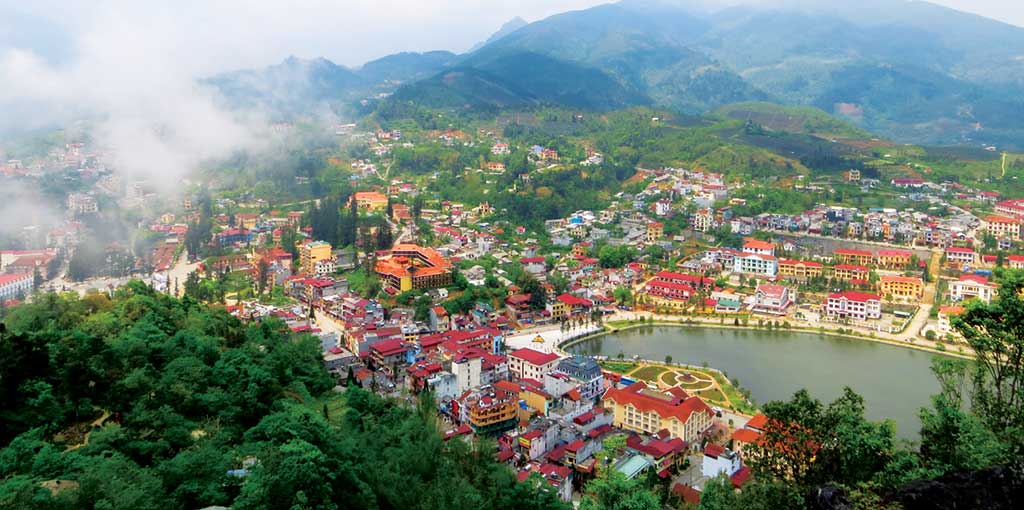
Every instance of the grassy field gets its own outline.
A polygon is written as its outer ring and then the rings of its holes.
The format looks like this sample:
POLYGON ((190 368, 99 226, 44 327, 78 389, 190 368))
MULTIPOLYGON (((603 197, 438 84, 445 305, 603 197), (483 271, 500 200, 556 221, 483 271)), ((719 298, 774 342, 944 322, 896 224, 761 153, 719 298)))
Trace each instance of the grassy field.
POLYGON ((657 381, 658 377, 669 369, 661 366, 650 365, 641 368, 630 374, 631 377, 647 381, 657 381))

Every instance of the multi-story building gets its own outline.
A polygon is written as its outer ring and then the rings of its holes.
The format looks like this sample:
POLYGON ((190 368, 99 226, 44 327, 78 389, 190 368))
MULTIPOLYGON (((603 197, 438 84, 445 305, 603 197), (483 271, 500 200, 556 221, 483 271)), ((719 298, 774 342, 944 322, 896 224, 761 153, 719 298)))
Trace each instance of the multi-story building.
POLYGON ((853 319, 857 320, 880 319, 882 311, 881 300, 880 296, 868 293, 849 291, 845 292, 829 294, 825 304, 825 312, 829 317, 853 319))
POLYGON ((836 249, 834 252, 834 259, 835 263, 860 265, 865 266, 872 264, 874 256, 872 252, 866 250, 846 249, 836 249))
POLYGON ((965 308, 961 306, 944 306, 939 309, 936 331, 940 335, 945 335, 960 336, 953 327, 951 321, 953 317, 959 316, 965 312, 965 308))
POLYGON ((973 274, 964 274, 956 281, 949 286, 951 298, 955 301, 959 301, 974 298, 976 298, 988 304, 998 294, 998 284, 990 281, 984 276, 973 274))
POLYGON ((810 278, 821 277, 823 270, 823 265, 817 262, 797 260, 784 260, 778 261, 778 274, 784 278, 790 279, 797 279, 804 280, 810 278))
POLYGON ((647 224, 645 239, 648 244, 653 244, 660 240, 664 235, 664 224, 660 222, 651 222, 647 224))
MULTIPOLYGON (((317 273, 317 264, 326 260, 332 260, 332 248, 329 243, 322 241, 312 241, 299 246, 300 272, 308 275, 315 274, 324 274, 322 273, 317 273)), ((321 269, 326 268, 322 264, 321 269)))
POLYGON ((75 214, 92 214, 98 212, 98 204, 96 198, 91 195, 83 193, 70 193, 67 198, 67 206, 68 210, 75 214))
POLYGON ((1006 259, 1007 266, 1012 269, 1024 269, 1024 255, 1008 255, 1006 259))
POLYGON ((552 353, 544 353, 528 348, 521 348, 509 354, 508 358, 509 364, 509 372, 519 379, 532 379, 538 381, 543 381, 545 374, 555 369, 560 359, 559 355, 552 353))
POLYGON ((844 281, 855 282, 867 282, 870 274, 870 269, 865 266, 849 264, 838 264, 833 267, 833 278, 844 281))
POLYGON ((386 195, 378 192, 357 192, 353 195, 352 199, 356 201, 357 207, 362 210, 371 211, 375 211, 387 208, 388 199, 386 195))
POLYGON ((451 284, 453 279, 451 262, 434 249, 412 244, 399 244, 394 247, 389 255, 379 258, 375 266, 375 271, 380 277, 386 291, 393 293, 398 293, 416 289, 422 290, 427 289, 445 287, 451 284))
POLYGON ((759 284, 754 295, 754 303, 751 309, 756 312, 767 313, 781 315, 786 313, 786 310, 793 302, 792 294, 789 288, 782 285, 770 284, 759 284))
POLYGON ((663 393, 649 388, 642 382, 637 382, 624 389, 611 388, 606 391, 602 400, 603 406, 612 413, 614 426, 625 429, 648 434, 655 434, 666 429, 671 437, 681 439, 693 445, 699 445, 701 435, 711 427, 714 413, 700 397, 689 395, 679 387, 674 387, 663 393))
POLYGON ((464 399, 461 405, 466 408, 467 421, 475 433, 479 435, 495 435, 515 427, 518 415, 518 395, 506 392, 499 389, 489 392, 489 388, 483 388, 480 392, 464 399))
POLYGON ((19 274, 0 274, 0 301, 23 298, 31 294, 34 286, 34 276, 30 273, 23 273, 19 274))
POLYGON ((1007 238, 1015 241, 1020 240, 1021 224, 1021 220, 1017 218, 993 215, 989 215, 983 219, 982 226, 989 234, 998 238, 1007 238))
POLYGON ((879 283, 879 294, 888 298, 907 300, 915 300, 923 297, 924 284, 921 278, 917 277, 895 276, 881 276, 879 283))
POLYGON ((754 254, 737 255, 734 259, 733 271, 737 273, 750 274, 765 276, 773 279, 778 274, 778 260, 774 256, 754 254))
POLYGON ((972 248, 950 246, 945 249, 945 255, 948 265, 961 268, 976 264, 977 254, 972 248))
POLYGON ((906 250, 896 250, 886 249, 878 251, 875 258, 875 262, 877 266, 890 269, 901 269, 907 267, 913 259, 913 252, 906 250))
POLYGON ((700 232, 706 232, 713 229, 715 224, 714 213, 709 209, 700 209, 695 214, 693 220, 693 230, 700 232))
POLYGON ((742 247, 742 251, 743 253, 764 255, 773 256, 775 255, 775 245, 770 242, 763 241, 756 239, 746 239, 742 247))
POLYGON ((1024 217, 1024 199, 1014 199, 995 203, 995 212, 998 214, 1014 217, 1024 217))
POLYGON ((579 392, 583 399, 592 400, 598 397, 603 389, 603 377, 601 368, 592 358, 577 356, 573 356, 559 361, 555 371, 545 376, 545 390, 553 394, 558 393, 552 390, 559 386, 552 381, 549 385, 549 376, 561 374, 568 377, 570 382, 579 392))
POLYGON ((687 307, 690 299, 698 292, 691 286, 687 284, 662 281, 653 279, 644 286, 645 304, 654 307, 668 308, 674 310, 682 309, 687 307))

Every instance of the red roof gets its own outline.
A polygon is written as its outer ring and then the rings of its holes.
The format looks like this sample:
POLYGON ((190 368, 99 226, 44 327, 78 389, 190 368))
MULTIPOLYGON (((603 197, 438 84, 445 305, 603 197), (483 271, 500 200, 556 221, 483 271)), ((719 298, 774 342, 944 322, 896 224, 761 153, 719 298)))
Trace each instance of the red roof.
POLYGON ((779 265, 803 265, 807 267, 816 267, 818 268, 823 267, 823 264, 816 262, 810 261, 796 260, 792 260, 784 259, 779 261, 779 265))
POLYGON ((874 255, 872 252, 864 250, 848 249, 844 249, 840 248, 835 250, 834 253, 836 255, 847 255, 866 256, 870 257, 874 255))
POLYGON ((750 443, 757 441, 761 434, 754 430, 745 428, 737 430, 732 436, 732 439, 739 442, 750 443))
POLYGON ((743 247, 745 249, 768 250, 773 250, 775 247, 773 243, 762 241, 755 239, 749 239, 744 242, 743 247))
POLYGON ((948 253, 974 253, 974 249, 963 247, 949 247, 944 250, 948 253))
POLYGON ((696 506, 700 504, 701 497, 701 493, 692 487, 680 483, 676 483, 671 490, 674 495, 681 499, 686 503, 693 506, 696 506))
POLYGON ((545 258, 541 256, 536 257, 523 258, 519 261, 524 264, 528 264, 545 263, 545 258))
POLYGON ((18 274, 0 274, 0 286, 6 285, 26 278, 30 279, 34 278, 32 274, 24 273, 20 273, 18 274))
POLYGON ((746 428, 754 429, 763 431, 766 425, 768 420, 766 415, 762 414, 757 414, 748 421, 746 425, 746 428))
POLYGON ((509 354, 509 356, 520 359, 535 366, 540 366, 548 364, 559 359, 559 355, 552 353, 544 353, 528 348, 521 348, 509 354))
POLYGON ((720 445, 712 443, 708 443, 704 450, 704 455, 710 457, 717 458, 725 452, 725 448, 720 445))
POLYGON ((402 340, 398 339, 388 339, 373 344, 368 348, 372 351, 379 353, 383 356, 389 356, 397 354, 404 353, 406 350, 402 340))
POLYGON ((612 401, 622 405, 631 404, 642 412, 654 411, 663 417, 674 417, 682 423, 686 423, 694 412, 704 412, 710 415, 714 414, 703 400, 695 396, 687 398, 684 391, 680 396, 657 392, 648 389, 645 383, 638 382, 624 389, 610 388, 605 392, 603 399, 612 401))
POLYGON ((877 295, 869 293, 851 291, 847 291, 828 295, 829 299, 842 299, 844 298, 850 301, 861 302, 865 302, 874 300, 876 301, 882 299, 877 295))
POLYGON ((841 270, 860 272, 868 272, 869 268, 865 266, 859 265, 842 264, 834 265, 834 269, 841 270))
POLYGON ((752 475, 751 471, 749 467, 744 466, 730 477, 730 480, 735 488, 740 488, 752 475))

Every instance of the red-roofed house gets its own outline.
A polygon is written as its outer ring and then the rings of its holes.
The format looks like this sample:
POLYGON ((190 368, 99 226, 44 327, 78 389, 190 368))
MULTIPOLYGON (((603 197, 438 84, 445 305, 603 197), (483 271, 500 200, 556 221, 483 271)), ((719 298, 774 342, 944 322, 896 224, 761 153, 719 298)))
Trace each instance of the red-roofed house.
POLYGON ((696 396, 689 396, 683 391, 665 393, 650 389, 642 382, 638 382, 624 389, 612 388, 607 390, 603 398, 603 406, 613 414, 613 425, 621 428, 649 434, 654 434, 662 430, 668 430, 670 436, 694 444, 698 442, 702 434, 711 427, 714 413, 704 401, 696 396))
POLYGON ((875 319, 881 319, 882 308, 880 296, 874 294, 859 292, 847 291, 828 295, 825 305, 825 312, 829 317, 860 320, 875 319))
POLYGON ((0 300, 5 301, 15 299, 23 298, 31 294, 34 284, 34 276, 30 273, 21 273, 17 274, 0 274, 0 300))
POLYGON ((396 363, 400 363, 404 362, 407 349, 402 340, 396 338, 375 342, 369 347, 372 358, 377 367, 389 367, 396 363))
POLYGON ((957 281, 952 283, 949 288, 951 298, 955 301, 959 301, 967 299, 976 298, 986 303, 991 302, 998 292, 998 284, 991 282, 984 276, 973 274, 963 274, 957 281))
POLYGON ((554 370, 560 358, 557 354, 540 352, 529 348, 523 348, 512 352, 508 355, 509 363, 509 370, 516 377, 522 379, 529 378, 527 379, 543 380, 545 374, 554 370))
POLYGON ((759 284, 755 292, 752 310, 757 312, 781 315, 786 313, 786 309, 792 304, 792 299, 790 289, 782 285, 772 284, 759 284))
POLYGON ((751 238, 746 238, 742 247, 742 251, 746 253, 773 256, 775 255, 775 246, 773 243, 751 238))

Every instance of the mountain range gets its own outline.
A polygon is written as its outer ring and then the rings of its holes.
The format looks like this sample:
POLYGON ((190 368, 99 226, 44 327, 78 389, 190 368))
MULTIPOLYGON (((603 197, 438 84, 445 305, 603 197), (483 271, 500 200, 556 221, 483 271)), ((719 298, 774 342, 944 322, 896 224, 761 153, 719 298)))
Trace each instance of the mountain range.
POLYGON ((348 69, 321 59, 310 61, 291 59, 263 70, 231 73, 210 79, 236 104, 262 103, 278 110, 392 94, 382 101, 409 101, 432 107, 491 109, 549 104, 596 111, 648 104, 685 113, 705 113, 733 103, 755 101, 814 107, 847 120, 864 129, 898 141, 933 144, 980 143, 1024 147, 1024 33, 1024 29, 921 1, 873 0, 827 5, 809 0, 788 0, 709 11, 684 4, 651 0, 628 0, 560 14, 531 23, 513 20, 475 49, 460 55, 447 52, 401 53, 370 62, 358 69, 348 69))

